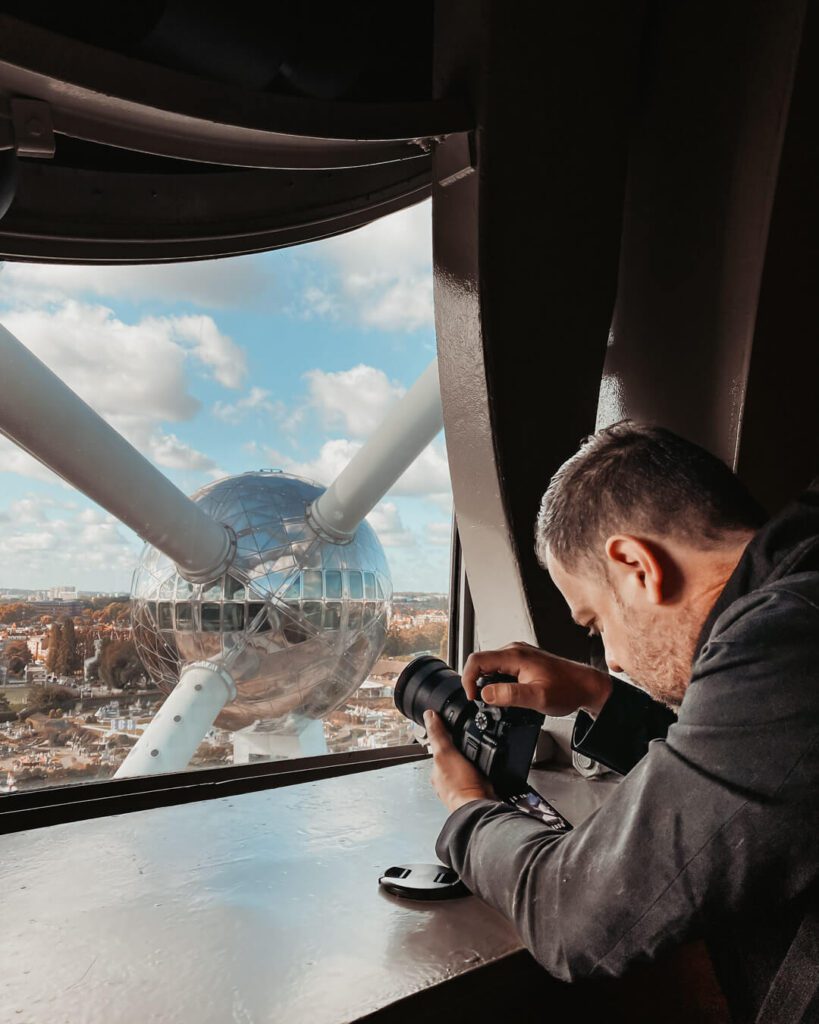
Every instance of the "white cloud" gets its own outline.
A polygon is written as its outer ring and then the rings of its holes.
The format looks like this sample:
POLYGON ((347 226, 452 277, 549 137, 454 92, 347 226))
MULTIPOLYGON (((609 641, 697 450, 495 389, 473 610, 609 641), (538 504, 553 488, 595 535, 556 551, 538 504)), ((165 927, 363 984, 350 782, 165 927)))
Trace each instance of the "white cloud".
MULTIPOLYGON (((188 389, 188 367, 192 361, 225 386, 237 387, 246 372, 243 351, 206 316, 168 317, 146 317, 134 324, 125 323, 103 306, 91 306, 70 300, 53 310, 20 310, 4 313, 2 323, 63 381, 140 450, 165 467, 211 470, 215 463, 160 427, 161 423, 191 420, 201 405, 188 389)), ((0 444, 0 469, 54 482, 54 476, 37 462, 11 444, 0 444)))
POLYGON ((21 263, 5 263, 0 274, 0 300, 17 306, 58 302, 81 295, 115 298, 160 300, 175 303, 184 302, 210 309, 247 306, 271 291, 272 279, 260 255, 184 263, 126 266, 98 266, 21 263))
POLYGON ((237 424, 249 413, 255 412, 269 415, 282 417, 285 411, 282 402, 270 400, 270 391, 256 386, 250 388, 248 394, 233 403, 218 401, 212 406, 212 412, 218 419, 231 424, 237 424))
POLYGON ((450 522, 430 522, 425 525, 425 538, 428 543, 434 546, 449 547, 451 543, 452 530, 452 526, 450 522))
POLYGON ((303 293, 305 314, 335 318, 344 316, 368 326, 390 331, 412 331, 433 325, 433 298, 431 252, 431 207, 425 202, 376 221, 356 231, 317 242, 305 248, 305 254, 319 263, 327 272, 327 279, 318 284, 311 284, 303 293))
MULTIPOLYGON (((437 499, 445 497, 450 489, 448 466, 445 452, 440 442, 433 442, 419 456, 390 490, 389 495, 421 497, 437 499)), ((267 456, 272 460, 271 464, 296 475, 305 477, 325 486, 333 482, 362 446, 360 442, 339 438, 324 442, 316 459, 299 461, 272 449, 266 449, 267 456)))
POLYGON ((205 471, 212 471, 217 469, 217 464, 207 456, 186 444, 173 434, 160 434, 151 439, 151 454, 155 462, 159 465, 167 468, 184 470, 205 471))
POLYGON ((0 557, 2 561, 4 585, 33 588, 52 586, 63 580, 69 580, 81 588, 98 589, 127 589, 142 546, 137 538, 108 514, 97 508, 77 508, 68 503, 56 502, 47 498, 27 497, 9 505, 0 515, 6 524, 0 536, 0 557))
POLYGON ((378 505, 366 518, 375 531, 384 547, 414 547, 417 542, 414 533, 403 524, 398 508, 394 503, 384 502, 378 505))
POLYGON ((345 371, 327 372, 317 369, 309 371, 304 376, 308 384, 309 404, 317 411, 324 426, 328 428, 339 427, 347 434, 357 438, 366 438, 373 432, 389 409, 404 395, 405 389, 395 382, 391 382, 384 371, 362 364, 345 371))

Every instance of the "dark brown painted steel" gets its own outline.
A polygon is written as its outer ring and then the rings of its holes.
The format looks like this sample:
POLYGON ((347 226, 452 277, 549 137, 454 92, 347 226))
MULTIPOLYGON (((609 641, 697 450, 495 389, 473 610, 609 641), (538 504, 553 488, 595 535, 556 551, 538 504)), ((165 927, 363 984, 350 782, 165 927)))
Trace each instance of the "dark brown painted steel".
POLYGON ((631 145, 617 304, 602 390, 600 418, 601 425, 627 415, 660 423, 710 448, 731 466, 735 464, 759 287, 782 140, 801 31, 805 0, 730 0, 717 4, 704 0, 683 3, 659 3, 647 27, 637 120, 631 145))
MULTIPOLYGON (((615 295, 630 108, 643 3, 443 5, 436 25, 438 94, 466 90, 476 108, 477 172, 454 182, 434 185, 433 208, 436 314, 446 432, 457 515, 481 646, 535 639, 564 654, 582 654, 585 644, 569 621, 563 602, 534 558, 532 538, 538 503, 552 473, 575 449, 582 436, 594 429, 600 378, 615 295)), ((449 140, 436 149, 436 179, 448 181, 443 160, 449 140)))
POLYGON ((275 762, 186 771, 176 774, 101 781, 24 791, 0 797, 0 835, 77 821, 208 800, 363 772, 425 759, 429 756, 424 748, 413 745, 275 762))
POLYGON ((426 198, 430 194, 429 167, 416 161, 360 169, 297 173, 281 171, 222 171, 194 174, 134 174, 55 167, 38 160, 21 162, 17 195, 8 214, 0 222, 0 257, 53 262, 131 263, 176 261, 253 253, 306 242, 347 231, 426 198))
POLYGON ((819 470, 819 305, 815 288, 819 275, 819 100, 819 9, 809 6, 781 160, 758 305, 744 411, 737 470, 761 502, 773 513, 794 497, 819 470))
POLYGON ((0 14, 0 94, 21 95, 50 103, 55 132, 86 140, 179 159, 238 166, 295 169, 318 169, 363 166, 425 157, 429 138, 469 129, 470 121, 464 105, 452 99, 430 102, 357 103, 296 98, 243 89, 150 64, 53 33, 0 14))

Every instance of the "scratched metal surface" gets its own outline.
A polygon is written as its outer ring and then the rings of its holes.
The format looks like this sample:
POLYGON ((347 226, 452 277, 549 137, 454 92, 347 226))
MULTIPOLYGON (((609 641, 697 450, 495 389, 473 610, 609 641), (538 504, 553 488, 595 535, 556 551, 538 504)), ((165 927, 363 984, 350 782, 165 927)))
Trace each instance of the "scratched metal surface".
MULTIPOLYGON (((0 1020, 5 1024, 68 1024, 130 1022, 340 1024, 521 948, 516 932, 502 917, 473 897, 444 904, 406 904, 377 890, 377 876, 392 863, 434 860, 433 843, 446 814, 428 787, 428 761, 273 791, 68 824, 0 838, 2 965, 0 972, 0 1020)), ((566 773, 546 772, 532 782, 576 823, 602 801, 610 786, 566 773)))

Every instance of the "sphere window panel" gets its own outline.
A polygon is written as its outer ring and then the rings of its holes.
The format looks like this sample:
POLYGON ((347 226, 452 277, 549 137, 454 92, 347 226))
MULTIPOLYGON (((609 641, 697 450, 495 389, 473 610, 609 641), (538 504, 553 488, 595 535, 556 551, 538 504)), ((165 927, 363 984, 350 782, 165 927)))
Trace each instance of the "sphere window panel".
POLYGON ((170 603, 163 602, 158 605, 158 626, 160 630, 173 630, 172 607, 170 603))
POLYGON ((201 599, 203 601, 220 601, 222 597, 222 582, 221 579, 202 586, 201 599))
POLYGON ((220 632, 221 628, 220 616, 221 608, 221 604, 203 604, 201 607, 201 628, 203 632, 220 632))
POLYGON ((178 602, 175 607, 175 627, 177 631, 188 632, 192 632, 194 628, 193 615, 193 606, 188 602, 178 602))
POLYGON ((243 601, 246 596, 246 590, 244 582, 241 581, 230 575, 225 578, 225 599, 235 601, 243 601))
POLYGON ((341 628, 341 622, 342 606, 340 602, 329 602, 324 605, 324 629, 336 631, 341 628))
POLYGON ((372 572, 363 572, 364 584, 364 595, 367 600, 375 600, 376 596, 375 577, 372 572))
POLYGON ((299 574, 287 588, 284 593, 283 597, 286 602, 294 601, 298 601, 301 595, 301 575, 299 574))
POLYGON ((362 599, 364 595, 363 590, 362 572, 354 571, 345 571, 344 575, 347 588, 347 594, 352 599, 362 599))
POLYGON ((323 603, 320 601, 304 601, 302 609, 304 619, 318 630, 322 629, 322 621, 323 603))
POLYGON ((307 599, 321 599, 323 596, 322 579, 322 572, 317 570, 309 570, 302 573, 303 591, 303 597, 307 599))
POLYGON ((325 572, 325 596, 329 599, 335 599, 340 600, 342 597, 342 575, 341 571, 331 570, 325 572))
POLYGON ((255 633, 269 632, 272 628, 267 606, 263 603, 258 603, 252 602, 248 604, 248 620, 249 628, 255 633))
POLYGON ((174 596, 176 576, 175 573, 163 582, 160 588, 159 596, 162 598, 168 598, 172 599, 174 596))
POLYGON ((362 628, 363 616, 362 617, 363 608, 361 604, 351 604, 348 608, 348 630, 356 630, 362 628))
POLYGON ((189 582, 181 577, 177 577, 176 584, 176 596, 177 600, 187 598, 191 598, 193 595, 193 585, 189 582))
POLYGON ((225 632, 235 632, 244 630, 245 612, 244 604, 234 603, 226 603, 223 607, 223 628, 225 632))

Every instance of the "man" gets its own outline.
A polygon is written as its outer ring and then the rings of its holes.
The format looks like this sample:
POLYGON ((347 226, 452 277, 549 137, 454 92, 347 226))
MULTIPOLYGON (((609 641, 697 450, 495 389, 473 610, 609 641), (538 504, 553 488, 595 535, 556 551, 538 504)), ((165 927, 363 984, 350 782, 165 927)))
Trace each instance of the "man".
POLYGON ((609 671, 626 675, 641 687, 521 643, 471 656, 464 669, 464 688, 474 698, 479 675, 500 670, 518 681, 483 688, 482 699, 562 716, 578 710, 572 746, 626 776, 600 809, 573 831, 561 836, 495 799, 484 777, 453 747, 440 719, 428 712, 435 790, 451 812, 436 849, 473 891, 514 921, 528 947, 549 972, 565 980, 616 975, 682 941, 703 936, 736 1021, 753 1021, 770 992, 765 1014, 790 999, 788 1015, 765 1020, 818 1020, 811 994, 817 974, 813 903, 819 872, 819 494, 814 490, 765 526, 760 509, 726 467, 707 452, 662 429, 622 422, 591 437, 554 477, 544 497, 536 532, 536 550, 578 624, 601 638, 609 671))

